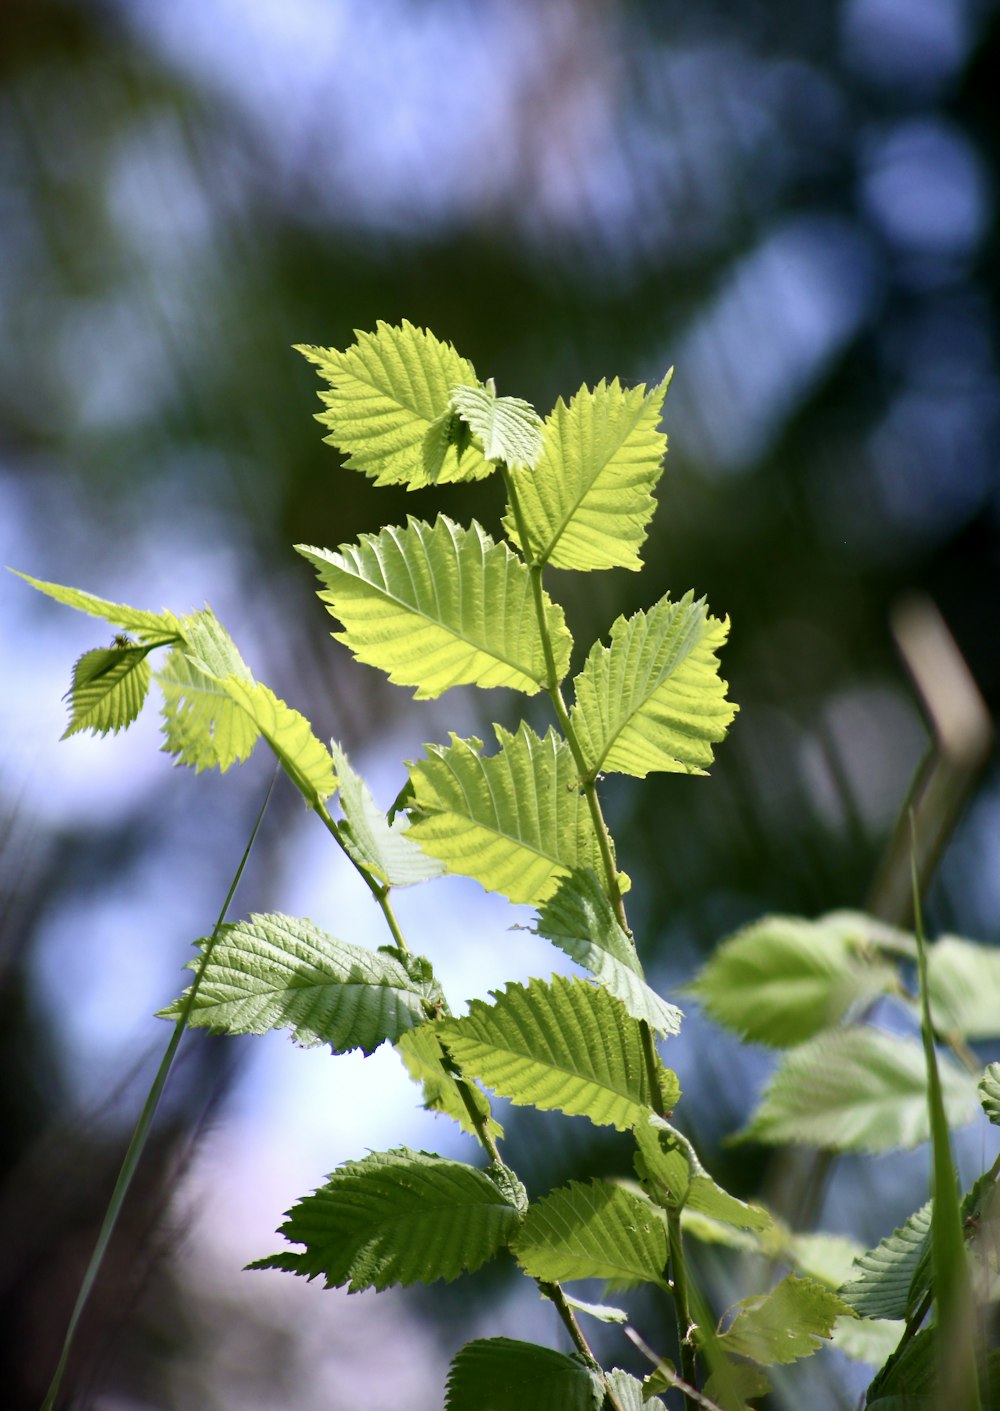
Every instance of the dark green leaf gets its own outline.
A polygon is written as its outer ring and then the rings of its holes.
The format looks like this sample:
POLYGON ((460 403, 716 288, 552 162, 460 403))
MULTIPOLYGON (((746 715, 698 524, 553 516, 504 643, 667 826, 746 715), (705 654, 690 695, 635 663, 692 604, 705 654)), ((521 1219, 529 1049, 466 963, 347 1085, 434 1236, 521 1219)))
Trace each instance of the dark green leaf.
POLYGON ((471 1341, 454 1357, 448 1379, 445 1411, 598 1411, 605 1393, 600 1379, 576 1358, 534 1344, 502 1338, 471 1341))

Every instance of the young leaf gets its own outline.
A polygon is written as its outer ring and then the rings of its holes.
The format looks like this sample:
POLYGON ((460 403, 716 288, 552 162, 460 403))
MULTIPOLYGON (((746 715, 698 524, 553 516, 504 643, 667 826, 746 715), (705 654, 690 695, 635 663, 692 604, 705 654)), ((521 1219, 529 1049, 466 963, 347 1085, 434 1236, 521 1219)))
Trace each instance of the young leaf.
MULTIPOLYGON (((428 988, 416 984, 398 959, 383 951, 373 952, 335 939, 309 921, 276 914, 260 915, 221 927, 190 1011, 188 1024, 230 1034, 263 1034, 273 1029, 288 1028, 300 1045, 329 1044, 336 1054, 359 1048, 367 1055, 386 1040, 395 1043, 404 1032, 425 1022, 428 988)), ((161 1017, 176 1019, 182 1010, 187 991, 161 1017)), ((197 959, 188 968, 197 968, 197 959)))
POLYGON ((453 735, 450 747, 427 745, 427 758, 409 765, 413 790, 411 836, 428 854, 441 860, 449 872, 473 877, 489 890, 498 892, 515 902, 541 903, 554 891, 560 879, 577 867, 602 868, 600 850, 569 746, 552 728, 541 740, 523 721, 515 735, 494 726, 501 749, 497 754, 483 758, 479 739, 462 740, 453 735))
POLYGON ((612 1280, 620 1287, 648 1281, 667 1288, 665 1273, 668 1257, 667 1229, 661 1212, 649 1200, 620 1186, 597 1180, 589 1183, 572 1182, 531 1205, 511 1246, 517 1260, 530 1276, 548 1282, 588 1278, 612 1280))
POLYGON ((561 879, 548 901, 539 910, 536 933, 549 939, 589 971, 619 999, 634 1018, 645 1020, 655 1032, 666 1035, 679 1033, 682 1011, 662 999, 646 982, 634 943, 622 928, 596 873, 590 868, 574 870, 569 876, 561 879))
POLYGON ((374 333, 357 333, 357 342, 344 352, 298 344, 297 350, 315 365, 332 390, 319 394, 327 409, 316 418, 331 431, 325 439, 346 455, 345 465, 360 470, 379 486, 401 484, 412 490, 433 484, 480 479, 495 469, 474 445, 453 433, 449 396, 455 384, 474 384, 477 380, 473 366, 450 346, 406 321, 396 328, 380 321, 374 333))
POLYGON ((789 1274, 767 1296, 745 1299, 735 1306, 738 1311, 731 1325, 719 1340, 726 1352, 748 1358, 761 1365, 786 1364, 810 1355, 830 1336, 837 1318, 851 1311, 838 1296, 815 1281, 789 1274))
POLYGON ((831 1336, 832 1345, 846 1357, 853 1361, 866 1363, 875 1368, 882 1366, 898 1346, 907 1325, 901 1320, 887 1320, 845 1316, 836 1321, 831 1336))
POLYGON ((575 1310, 582 1312, 604 1323, 623 1325, 628 1322, 629 1316, 626 1311, 612 1305, 591 1303, 575 1298, 564 1291, 564 1297, 567 1304, 575 1310))
POLYGON ((637 570, 642 566, 639 554, 655 504, 651 492, 661 472, 667 437, 657 430, 669 380, 669 376, 647 394, 645 386, 624 390, 616 378, 610 385, 603 381, 593 390, 583 387, 566 406, 561 397, 545 423, 542 453, 533 472, 514 472, 515 489, 532 543, 521 544, 513 512, 509 508, 503 526, 528 559, 560 568, 587 570, 621 567, 637 570))
MULTIPOLYGON (((430 1021, 402 1034, 395 1047, 410 1077, 423 1087, 425 1109, 447 1115, 457 1122, 463 1130, 475 1137, 476 1128, 453 1075, 443 1064, 443 1053, 438 1035, 441 1021, 430 1021)), ((499 1140, 504 1134, 503 1126, 491 1116, 488 1099, 474 1083, 468 1083, 466 1089, 479 1117, 494 1138, 499 1140)))
POLYGON ((837 1023, 851 1007, 898 986, 895 967, 858 945, 847 931, 842 916, 813 922, 794 917, 770 916, 749 925, 720 944, 689 989, 712 1019, 749 1041, 782 1048, 799 1044, 823 1029, 837 1023))
POLYGON ((223 773, 233 764, 248 759, 261 732, 225 689, 220 678, 233 676, 252 682, 252 676, 229 635, 210 611, 206 610, 183 619, 183 642, 172 650, 155 677, 164 696, 163 713, 164 750, 175 756, 178 762, 195 768, 196 772, 217 766, 223 773))
POLYGON ((290 1243, 305 1245, 305 1252, 286 1251, 252 1263, 249 1268, 277 1268, 312 1278, 322 1274, 326 1287, 347 1287, 349 1291, 455 1279, 462 1272, 476 1270, 509 1241, 522 1217, 489 1172, 431 1154, 401 1148, 346 1163, 331 1175, 327 1184, 295 1205, 279 1231, 290 1243))
POLYGON ((748 1205, 719 1187, 705 1169, 690 1141, 663 1119, 654 1114, 637 1123, 634 1132, 639 1150, 636 1156, 636 1169, 644 1188, 653 1200, 667 1208, 679 1210, 687 1208, 742 1229, 768 1232, 773 1226, 772 1218, 761 1208, 748 1205))
POLYGON ((1000 947, 980 945, 951 936, 943 936, 927 948, 928 991, 933 1022, 937 1032, 975 1040, 1000 1037, 1000 947))
POLYGON ((337 784, 329 751, 315 736, 307 719, 289 706, 262 683, 248 682, 236 676, 229 676, 220 683, 229 698, 242 708, 258 731, 267 741, 281 764, 310 807, 316 807, 335 791, 337 784))
MULTIPOLYGON (((924 1059, 921 1043, 863 1026, 826 1030, 806 1043, 785 1053, 748 1125, 738 1134, 738 1138, 774 1145, 789 1143, 813 1146, 825 1150, 878 1152, 914 1146, 929 1137, 924 1059)), ((953 1127, 972 1121, 975 1114, 975 1079, 949 1061, 942 1061, 941 1073, 946 1111, 953 1127)))
POLYGON ((978 1086, 978 1091, 981 1105, 987 1117, 992 1124, 1000 1126, 1000 1063, 994 1062, 987 1065, 978 1086))
POLYGON ((574 683, 577 699, 570 716, 592 776, 603 770, 644 777, 652 770, 704 774, 712 760, 712 745, 723 739, 737 708, 725 699, 726 683, 721 679, 716 654, 728 636, 728 622, 708 617, 704 600, 695 601, 690 593, 675 605, 666 595, 648 612, 639 611, 630 618, 619 617, 612 626, 610 649, 596 642, 574 683))
POLYGON ((406 836, 410 822, 403 814, 397 814, 391 823, 376 805, 364 780, 356 773, 343 749, 335 742, 331 742, 331 753, 338 781, 340 802, 345 817, 340 824, 340 833, 345 849, 357 864, 387 885, 405 887, 429 880, 444 873, 443 865, 429 857, 406 836))
POLYGON ((450 407, 466 422, 480 442, 484 458, 490 462, 503 462, 510 467, 533 468, 542 449, 542 422, 530 403, 519 398, 497 398, 491 386, 456 386, 451 392, 450 407))
MULTIPOLYGON (((331 635, 347 645, 358 660, 385 671, 395 684, 416 687, 417 699, 435 698, 454 685, 509 686, 531 695, 549 683, 546 655, 534 608, 530 572, 506 544, 496 544, 478 523, 464 529, 441 514, 432 526, 409 516, 407 528, 386 527, 377 535, 363 535, 358 545, 344 545, 336 552, 299 545, 296 549, 314 565, 325 588, 318 594, 345 629, 331 635)), ((545 596, 545 616, 560 681, 567 671, 572 643, 561 608, 545 596)))
MULTIPOLYGON (((644 1060, 640 1025, 627 1014, 623 1005, 605 990, 581 980, 556 975, 549 983, 533 979, 528 986, 512 984, 490 1004, 473 999, 467 1017, 441 1021, 440 1036, 464 1073, 481 1079, 488 1087, 517 1104, 587 1116, 593 1123, 628 1129, 655 1107, 644 1060)), ((671 1108, 680 1096, 675 1073, 659 1066, 659 1077, 664 1107, 671 1108)))
POLYGON ((158 614, 115 603, 77 589, 37 579, 16 570, 11 570, 37 590, 70 607, 106 621, 110 625, 135 633, 147 646, 161 646, 180 639, 183 634, 181 623, 173 614, 166 612, 158 614))
POLYGON ((65 739, 81 730, 90 730, 101 736, 125 728, 137 718, 148 694, 151 672, 147 658, 150 648, 143 645, 117 645, 107 649, 99 648, 84 653, 75 664, 71 687, 67 694, 71 707, 71 720, 61 738, 65 739))
POLYGON ((623 1411, 658 1411, 666 1411, 665 1403, 657 1396, 644 1394, 645 1389, 643 1383, 622 1369, 616 1368, 607 1374, 607 1379, 613 1389, 623 1411))
POLYGON ((931 1207, 929 1201, 890 1236, 883 1238, 877 1246, 857 1257, 855 1276, 838 1289, 839 1296, 861 1317, 887 1319, 909 1319, 922 1295, 923 1286, 915 1286, 915 1273, 929 1247, 931 1207))
POLYGON ((578 1359, 537 1345, 503 1338, 470 1341, 453 1359, 448 1379, 445 1411, 598 1411, 604 1400, 604 1389, 600 1378, 578 1359))

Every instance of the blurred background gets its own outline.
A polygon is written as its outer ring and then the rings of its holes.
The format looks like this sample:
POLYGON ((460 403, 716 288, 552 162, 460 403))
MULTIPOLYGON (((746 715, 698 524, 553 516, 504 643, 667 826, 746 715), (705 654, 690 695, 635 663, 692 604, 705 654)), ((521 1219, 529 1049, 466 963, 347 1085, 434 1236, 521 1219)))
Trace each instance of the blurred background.
MULTIPOLYGON (((664 422, 671 442, 642 574, 552 575, 582 650, 620 614, 692 587, 734 623, 723 667, 741 711, 709 779, 608 780, 608 808, 633 889, 629 913, 652 977, 671 998, 718 939, 759 914, 864 906, 929 735, 888 626, 894 604, 916 589, 936 603, 995 716, 1000 695, 1000 487, 997 348, 998 10, 993 0, 780 0, 736 6, 651 0, 8 0, 0 9, 0 540, 4 564, 138 606, 186 612, 210 601, 257 675, 342 743, 388 805, 422 743, 511 721, 511 696, 465 692, 417 705, 335 644, 295 541, 334 546, 411 513, 500 522, 499 483, 412 494, 374 489, 321 442, 314 375, 290 344, 344 346, 378 319, 424 324, 539 410, 602 376, 648 382, 677 365, 664 422)), ((59 740, 72 661, 111 634, 2 575, 0 604, 0 1387, 10 1409, 38 1407, 136 1113, 169 1034, 151 1014, 177 994, 193 940, 210 931, 272 773, 264 753, 223 778, 174 770, 158 749, 155 708, 120 738, 59 740)), ((110 1411, 282 1411, 440 1407, 449 1357, 470 1336, 505 1334, 563 1343, 556 1319, 502 1262, 452 1287, 350 1297, 241 1265, 275 1249, 281 1214, 340 1161, 401 1143, 476 1159, 471 1142, 423 1112, 391 1052, 362 1062, 294 1048, 283 1035, 240 1043, 190 1036, 79 1341, 64 1404, 110 1411)), ((400 897, 410 943, 432 957, 454 1002, 570 964, 513 924, 531 917, 454 878, 400 897)), ((278 784, 235 908, 305 914, 346 940, 382 944, 377 911, 284 784, 278 784)), ((744 1120, 770 1062, 727 1041, 694 1013, 668 1055, 686 1093, 679 1112, 719 1179, 744 1196, 776 1189, 769 1154, 721 1144, 744 1120)), ((1000 776, 994 759, 979 778, 939 865, 929 899, 928 928, 1000 943, 1000 776)), ((926 1198, 926 1152, 839 1164, 815 1215, 823 1227, 873 1243, 926 1198)), ((535 1196, 574 1174, 629 1171, 627 1147, 569 1119, 508 1110, 508 1154, 535 1196)), ((850 1407, 872 1373, 824 1351, 770 1405, 850 1407)), ((653 1299, 636 1314, 647 1342, 670 1352, 667 1310, 653 1299)), ((635 1352, 614 1332, 600 1351, 642 1375, 635 1352)), ((975 1135, 968 1170, 982 1169, 982 1133, 975 1135)))

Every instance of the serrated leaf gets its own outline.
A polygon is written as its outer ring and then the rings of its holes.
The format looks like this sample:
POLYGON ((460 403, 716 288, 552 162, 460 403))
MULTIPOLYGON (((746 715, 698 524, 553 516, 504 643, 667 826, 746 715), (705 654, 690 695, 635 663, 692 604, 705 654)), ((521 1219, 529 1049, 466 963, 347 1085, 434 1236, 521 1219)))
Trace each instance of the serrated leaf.
POLYGON ((448 1378, 445 1411, 597 1411, 605 1399, 602 1381, 576 1358, 534 1344, 503 1338, 470 1341, 453 1359, 448 1378))
POLYGON ((682 1011, 661 998, 646 982, 634 943, 622 928, 596 873, 591 869, 575 869, 569 876, 561 879, 552 895, 539 910, 536 933, 554 942, 574 960, 585 967, 621 1001, 632 1016, 646 1021, 654 1031, 664 1035, 679 1033, 682 1011))
POLYGON ((1000 1126, 1000 1063, 994 1062, 987 1065, 978 1085, 978 1091, 981 1105, 987 1117, 992 1124, 1000 1126))
POLYGON ((330 753, 314 734, 307 719, 288 705, 263 684, 229 676, 220 683, 228 696, 244 711, 258 731, 267 741, 284 769, 310 806, 316 807, 332 794, 337 786, 330 753))
POLYGON ((508 1242, 522 1217, 485 1171, 431 1154, 401 1148, 346 1163, 332 1174, 327 1184, 295 1205, 279 1231, 290 1243, 305 1245, 304 1253, 287 1251, 253 1263, 250 1268, 279 1268, 311 1278, 322 1275, 326 1287, 347 1287, 349 1291, 448 1280, 479 1267, 508 1242))
POLYGON ((488 890, 498 892, 515 902, 540 903, 552 894, 560 879, 578 867, 602 867, 600 849, 569 746, 552 728, 542 740, 523 722, 514 736, 499 726, 494 727, 501 751, 491 756, 481 756, 479 739, 462 740, 453 735, 451 746, 426 745, 427 757, 408 766, 413 789, 410 837, 432 856, 441 860, 450 872, 475 878, 488 890))
MULTIPOLYGON (((496 544, 478 523, 464 529, 441 514, 432 526, 409 516, 406 528, 387 526, 377 535, 363 535, 357 545, 344 545, 336 552, 299 545, 296 549, 314 565, 325 587, 318 595, 345 629, 331 635, 348 646, 358 660, 385 671, 395 684, 416 687, 416 699, 434 698, 455 685, 506 686, 531 695, 549 683, 546 654, 536 615, 529 570, 505 544, 496 544)), ((568 669, 572 641, 561 608, 543 593, 546 621, 560 681, 568 669)))
POLYGON ((497 397, 491 387, 460 385, 452 389, 450 403, 452 410, 466 422, 480 442, 484 458, 490 462, 503 462, 509 467, 532 468, 542 451, 542 422, 530 403, 519 398, 497 397))
MULTIPOLYGON (((252 915, 248 920, 222 926, 208 960, 189 1015, 189 1025, 232 1034, 263 1034, 273 1029, 289 1028, 295 1041, 304 1046, 328 1043, 335 1054, 359 1048, 367 1055, 386 1040, 395 1043, 408 1030, 425 1022, 428 988, 415 983, 399 960, 384 951, 373 952, 334 938, 309 921, 276 913, 252 915)), ((161 1017, 176 1019, 183 1009, 187 991, 161 1017)), ((194 960, 188 967, 196 970, 201 960, 194 960)))
POLYGON ((842 1299, 862 1318, 909 1318, 921 1296, 921 1289, 914 1290, 914 1277, 928 1247, 931 1234, 931 1201, 910 1216, 907 1222, 879 1241, 875 1247, 858 1256, 855 1273, 838 1291, 842 1299))
POLYGON ((719 1339, 727 1353, 746 1357, 763 1366, 790 1363, 813 1353, 831 1334, 837 1318, 851 1311, 836 1294, 817 1282, 790 1273, 767 1296, 745 1299, 736 1305, 737 1313, 728 1329, 719 1339))
POLYGON ((444 873, 443 865, 428 856, 408 838, 409 819, 398 813, 391 823, 376 805, 364 780, 353 768, 345 752, 336 742, 331 742, 331 756, 338 781, 339 797, 344 816, 340 824, 340 831, 345 849, 358 865, 387 885, 405 887, 429 880, 444 873))
POLYGON ((434 484, 480 479, 495 469, 474 445, 456 435, 449 400, 453 386, 477 383, 474 367, 451 346, 406 321, 395 327, 379 321, 375 332, 358 332, 356 343, 343 352, 299 344, 296 349, 312 362, 332 389, 319 395, 327 409, 316 417, 331 432, 325 439, 344 453, 346 466, 362 471, 379 486, 397 484, 415 489, 434 484))
POLYGON ((952 936, 943 936, 927 948, 928 987, 933 1023, 937 1032, 975 1040, 1000 1037, 1000 949, 975 943, 952 936))
POLYGON ((716 1370, 705 1383, 705 1394, 712 1402, 716 1403, 726 1411, 755 1411, 748 1403, 766 1394, 771 1388, 770 1380, 761 1368, 751 1363, 724 1360, 725 1373, 716 1370))
MULTIPOLYGON (((581 980, 556 975, 549 983, 534 979, 526 986, 511 984, 491 1004, 473 999, 467 1017, 441 1021, 440 1036, 464 1073, 480 1079, 490 1088, 518 1104, 584 1115, 597 1125, 611 1125, 623 1130, 635 1125, 655 1106, 644 1059, 640 1024, 628 1015, 622 1004, 606 991, 581 980)), ((670 1109, 680 1097, 676 1076, 657 1062, 664 1107, 670 1109)))
POLYGON ((623 1411, 661 1411, 666 1411, 665 1404, 658 1396, 645 1394, 644 1383, 618 1367, 607 1373, 607 1379, 613 1389, 623 1411))
MULTIPOLYGON (((777 1145, 786 1143, 813 1146, 824 1150, 878 1152, 915 1146, 929 1137, 924 1056, 920 1042, 862 1026, 825 1031, 797 1048, 785 1052, 750 1121, 736 1138, 777 1145)), ((942 1059, 941 1072, 946 1110, 952 1127, 966 1124, 975 1117, 975 1080, 950 1060, 942 1059)))
POLYGON ((38 579, 15 570, 11 570, 37 590, 70 607, 106 621, 111 625, 135 633, 147 645, 163 645, 182 637, 182 628, 179 619, 169 612, 157 614, 107 600, 77 589, 38 579))
POLYGON ((662 1214, 652 1202, 626 1188, 598 1180, 589 1183, 571 1182, 531 1205, 511 1247, 518 1261, 530 1276, 548 1282, 590 1278, 613 1280, 618 1287, 647 1282, 667 1287, 665 1272, 669 1254, 666 1224, 662 1214))
POLYGON ((71 686, 67 694, 71 710, 70 721, 61 738, 65 739, 82 730, 89 730, 101 736, 125 728, 137 718, 148 694, 151 672, 147 658, 150 648, 144 645, 117 645, 110 648, 98 648, 84 653, 75 663, 71 686))
MULTIPOLYGON (((435 1020, 405 1032, 395 1046, 411 1078, 422 1086, 425 1109, 449 1116, 471 1135, 476 1136, 476 1129, 453 1074, 442 1064, 442 1048, 439 1040, 440 1020, 435 1020)), ((478 1114, 494 1138, 501 1139, 504 1134, 503 1126, 490 1115, 490 1102, 474 1083, 468 1083, 467 1090, 478 1114)))
POLYGON ((898 986, 896 968, 854 941, 839 914, 828 922, 826 917, 814 922, 795 917, 771 916, 747 926, 721 943, 689 988, 711 1018, 748 1041, 781 1048, 796 1045, 839 1021, 850 1008, 898 986))
POLYGON ((639 554, 655 504, 651 492, 661 472, 667 437, 657 430, 669 377, 647 393, 645 386, 624 390, 616 379, 610 384, 602 381, 593 390, 583 387, 566 406, 561 397, 545 422, 543 449, 534 472, 514 472, 514 484, 531 543, 522 545, 512 510, 508 509, 504 522, 505 531, 521 548, 527 558, 559 568, 591 570, 620 566, 637 571, 641 566, 639 554))
POLYGON ((200 770, 217 767, 224 773, 232 764, 248 759, 261 732, 224 687, 220 678, 233 677, 252 683, 252 676, 228 633, 209 610, 204 611, 183 619, 183 643, 172 650, 162 668, 154 675, 164 696, 163 713, 164 750, 174 756, 178 762, 200 770))
POLYGON ((772 1219, 763 1209, 749 1205, 728 1193, 713 1180, 702 1164, 691 1142, 663 1119, 654 1114, 635 1124, 634 1133, 639 1150, 636 1159, 636 1168, 644 1188, 651 1197, 666 1208, 679 1210, 687 1208, 745 1230, 766 1231, 772 1229, 772 1219))
POLYGON ((690 593, 675 604, 666 595, 648 611, 617 619, 612 627, 610 649, 596 642, 574 684, 577 699, 570 716, 590 772, 620 772, 643 778, 652 770, 705 774, 713 756, 713 745, 724 738, 737 708, 725 699, 726 682, 721 679, 716 654, 728 636, 728 622, 709 617, 704 599, 696 602, 690 593))

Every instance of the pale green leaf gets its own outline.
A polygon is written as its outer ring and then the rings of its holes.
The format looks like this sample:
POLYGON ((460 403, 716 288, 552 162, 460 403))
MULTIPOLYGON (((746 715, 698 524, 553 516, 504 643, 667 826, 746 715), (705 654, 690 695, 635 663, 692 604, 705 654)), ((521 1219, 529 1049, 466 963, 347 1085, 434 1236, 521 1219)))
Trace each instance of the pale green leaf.
MULTIPOLYGON (((476 1128, 450 1066, 452 1062, 443 1051, 439 1039, 440 1019, 406 1031, 395 1045, 409 1076, 423 1087, 424 1107, 428 1110, 449 1116, 471 1135, 476 1136, 476 1128)), ((474 1083, 468 1083, 465 1090, 479 1117, 493 1136, 498 1139, 504 1136, 504 1128, 490 1114, 490 1102, 474 1083)))
POLYGON ((831 1336, 832 1345, 850 1360, 880 1367, 898 1346, 906 1325, 903 1320, 889 1320, 844 1316, 835 1322, 831 1336))
POLYGON ((644 1396, 644 1384, 633 1376, 621 1369, 615 1368, 607 1374, 608 1381, 613 1389, 623 1411, 661 1411, 666 1411, 665 1404, 657 1395, 644 1396))
POLYGON ((486 387, 474 386, 457 386, 452 389, 450 403, 452 410, 466 422, 480 442, 485 460, 492 462, 503 462, 510 467, 534 467, 542 448, 542 422, 530 403, 519 398, 496 397, 491 385, 486 387))
POLYGON ((220 683, 227 694, 246 714, 271 747, 284 769, 310 806, 314 807, 321 803, 335 791, 337 784, 329 751, 314 734, 308 721, 261 683, 249 682, 237 676, 229 676, 220 683))
MULTIPOLYGON (((644 1060, 641 1027, 612 995, 588 982, 557 975, 548 982, 533 980, 526 986, 513 984, 496 996, 494 1005, 473 999, 468 1016, 441 1021, 440 1036, 464 1073, 481 1079, 489 1088, 519 1104, 586 1116, 596 1124, 628 1129, 655 1107, 644 1060)), ((657 1065, 664 1106, 670 1109, 680 1097, 675 1073, 657 1065)))
POLYGON ((854 1275, 839 1288, 839 1294, 860 1317, 904 1320, 911 1315, 922 1291, 914 1286, 915 1275, 928 1250, 932 1208, 929 1201, 891 1235, 883 1238, 876 1247, 861 1254, 857 1259, 854 1275))
POLYGON ((951 936, 943 936, 927 948, 928 988, 934 1029, 938 1032, 973 1040, 1000 1037, 1000 948, 978 944, 951 936))
MULTIPOLYGON (((738 1138, 774 1145, 789 1143, 816 1147, 824 1150, 878 1152, 915 1146, 929 1137, 924 1056, 920 1042, 859 1026, 825 1031, 799 1047, 786 1052, 766 1088, 758 1107, 738 1138)), ((941 1059, 941 1075, 946 1110, 952 1127, 963 1125, 975 1117, 975 1079, 949 1060, 941 1059)))
POLYGON ((842 923, 842 916, 813 922, 797 917, 771 916, 753 923, 720 944, 687 991, 696 997, 710 1017, 746 1040, 781 1048, 796 1045, 837 1022, 852 1008, 898 986, 896 968, 857 943, 842 923))
POLYGON ((564 1297, 567 1304, 577 1311, 582 1312, 602 1322, 623 1325, 627 1323, 629 1318, 627 1311, 608 1304, 597 1304, 578 1299, 572 1296, 564 1291, 564 1297))
POLYGON ((340 824, 340 833, 345 849, 358 865, 387 885, 404 887, 432 879, 444 871, 443 865, 428 856, 407 837, 409 822, 405 815, 397 814, 391 823, 376 805, 364 780, 356 773, 343 749, 335 742, 331 742, 331 754, 338 781, 339 797, 344 816, 340 824))
POLYGON ((646 1117, 635 1125, 634 1132, 639 1150, 636 1157, 636 1167, 644 1188, 653 1199, 667 1208, 678 1210, 686 1207, 742 1229, 765 1231, 772 1227, 771 1217, 761 1208, 749 1205, 718 1186, 703 1166, 691 1142, 662 1118, 654 1114, 646 1117))
POLYGON ((664 1035, 679 1033, 682 1011, 662 999, 646 982, 634 943, 622 928, 596 873, 590 869, 578 869, 560 880, 556 889, 539 911, 536 933, 551 940, 579 964, 585 967, 621 1001, 632 1016, 646 1021, 654 1031, 664 1035))
MULTIPOLYGON (((399 959, 384 951, 373 952, 336 939, 309 921, 277 914, 254 914, 247 920, 222 926, 204 969, 189 1016, 189 1025, 232 1034, 263 1034, 273 1029, 289 1028, 295 1041, 304 1046, 328 1043, 336 1054, 359 1048, 367 1055, 385 1040, 395 1043, 405 1031, 424 1023, 430 988, 414 981, 399 959)), ((179 1018, 188 990, 161 1017, 179 1018)), ((190 962, 189 968, 198 969, 201 959, 190 962)))
POLYGON ((453 1359, 448 1378, 445 1411, 598 1411, 604 1401, 604 1390, 600 1378, 575 1357, 533 1344, 504 1338, 491 1338, 469 1342, 453 1359))
POLYGON ((16 570, 11 570, 37 590, 70 607, 106 621, 111 625, 134 633, 147 645, 154 646, 163 645, 181 638, 183 631, 180 621, 171 613, 165 612, 158 614, 115 603, 77 589, 37 579, 16 570))
POLYGON ((155 677, 163 693, 164 750, 197 771, 218 766, 221 773, 249 756, 261 732, 225 689, 220 678, 233 677, 252 683, 251 674, 227 632, 210 611, 206 610, 183 619, 184 644, 175 647, 155 677))
POLYGON ((782 1255, 796 1270, 835 1290, 843 1297, 842 1284, 852 1277, 855 1262, 864 1252, 863 1246, 853 1238, 821 1232, 801 1234, 787 1234, 782 1247, 782 1255))
MULTIPOLYGON (((406 528, 386 527, 377 535, 363 535, 357 545, 343 545, 337 552, 297 545, 298 551, 312 563, 325 587, 318 594, 345 629, 331 635, 347 645, 358 660, 385 671, 395 684, 416 687, 417 699, 435 698, 454 685, 507 686, 532 695, 549 682, 546 654, 535 611, 529 570, 506 544, 496 544, 477 522, 465 529, 441 514, 432 526, 410 516, 406 528)), ((543 594, 546 621, 560 681, 568 669, 572 641, 561 608, 543 594)))
POLYGON ((991 1123, 1000 1126, 1000 1063, 994 1062, 987 1065, 978 1086, 979 1097, 982 1108, 991 1123))
POLYGON ((431 1154, 401 1148, 346 1163, 332 1174, 327 1184, 295 1205, 279 1231, 290 1243, 305 1245, 304 1253, 286 1251, 253 1263, 250 1268, 279 1268, 311 1278, 322 1275, 326 1287, 347 1287, 350 1291, 453 1279, 482 1265, 510 1240, 521 1219, 520 1211, 509 1202, 489 1172, 431 1154))
POLYGON ((407 322, 395 327, 379 321, 375 332, 358 332, 356 343, 343 352, 299 344, 297 350, 313 363, 332 389, 319 395, 327 409, 316 417, 331 432, 325 439, 344 453, 346 466, 360 470, 378 485, 400 484, 412 490, 433 484, 480 479, 495 469, 467 439, 457 435, 449 400, 455 384, 476 384, 475 369, 452 346, 407 322))
POLYGON ((147 696, 151 677, 148 655, 150 647, 118 644, 109 648, 99 648, 84 653, 75 664, 71 686, 67 696, 70 702, 71 718, 62 738, 66 738, 82 730, 90 730, 101 736, 127 727, 138 717, 147 696))
POLYGON ((560 879, 579 867, 602 868, 600 849, 569 746, 552 728, 542 740, 523 722, 514 736, 499 726, 494 727, 501 750, 492 756, 481 756, 479 739, 462 740, 453 735, 451 746, 427 745, 427 757, 408 766, 413 789, 410 837, 432 856, 441 860, 450 872, 475 878, 488 890, 500 893, 515 902, 540 903, 552 894, 560 879))
POLYGON ((666 1287, 666 1267, 669 1253, 666 1225, 661 1211, 649 1200, 620 1186, 601 1181, 571 1182, 531 1205, 512 1245, 517 1260, 530 1276, 548 1282, 590 1278, 613 1280, 618 1287, 650 1282, 666 1287))
POLYGON ((810 1355, 821 1346, 822 1340, 830 1338, 836 1319, 852 1311, 837 1295, 817 1282, 790 1273, 767 1296, 745 1299, 736 1305, 736 1316, 719 1341, 728 1353, 746 1357, 764 1366, 789 1363, 810 1355))
POLYGON ((651 770, 704 774, 713 759, 713 745, 723 739, 737 708, 725 699, 726 682, 721 679, 716 654, 726 640, 729 623, 708 616, 704 600, 695 601, 690 593, 675 605, 666 595, 647 612, 640 611, 629 618, 619 617, 612 626, 610 649, 596 642, 574 684, 577 699, 570 716, 590 772, 620 772, 644 778, 651 770))
POLYGON ((531 542, 522 546, 512 510, 504 517, 504 530, 521 548, 527 558, 559 568, 590 570, 620 566, 637 571, 641 566, 639 554, 655 504, 651 491, 661 472, 667 437, 657 429, 670 377, 647 393, 645 385, 623 390, 617 379, 610 384, 602 381, 593 390, 583 387, 567 405, 560 399, 545 423, 543 451, 533 472, 514 472, 515 488, 531 542))

